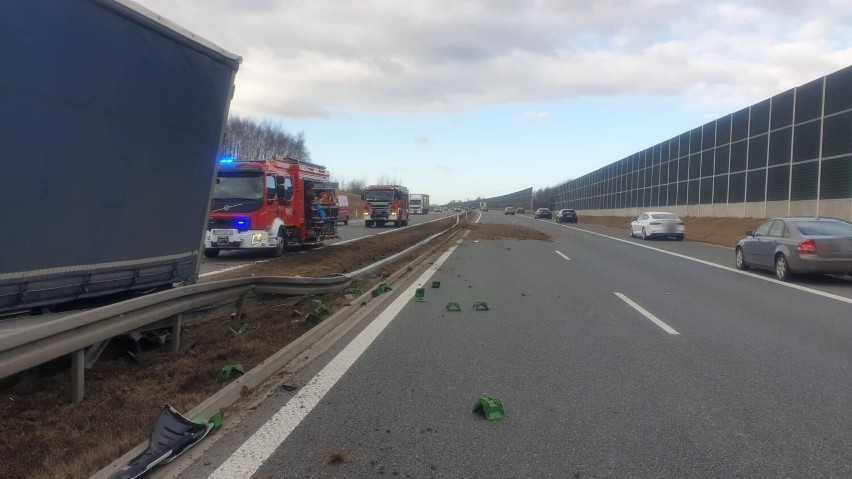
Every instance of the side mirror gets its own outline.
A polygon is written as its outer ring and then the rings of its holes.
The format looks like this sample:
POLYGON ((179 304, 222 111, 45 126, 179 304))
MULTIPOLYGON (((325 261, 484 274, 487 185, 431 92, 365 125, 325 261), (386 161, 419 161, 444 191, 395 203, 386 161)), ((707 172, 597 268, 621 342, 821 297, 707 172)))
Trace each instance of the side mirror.
POLYGON ((282 200, 286 199, 287 195, 287 190, 285 185, 283 184, 278 184, 276 188, 276 192, 277 196, 280 200, 282 200))
POLYGON ((745 234, 745 236, 749 237, 753 237, 753 231, 747 231, 745 234))

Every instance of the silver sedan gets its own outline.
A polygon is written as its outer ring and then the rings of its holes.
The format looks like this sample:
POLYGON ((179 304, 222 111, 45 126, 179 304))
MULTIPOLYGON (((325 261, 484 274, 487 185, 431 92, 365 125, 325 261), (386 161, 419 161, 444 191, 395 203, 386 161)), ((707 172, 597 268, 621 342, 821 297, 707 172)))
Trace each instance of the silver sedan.
POLYGON ((629 229, 630 237, 639 236, 644 240, 654 237, 673 237, 679 240, 684 240, 685 228, 683 221, 676 214, 665 212, 645 212, 631 222, 629 229))
POLYGON ((746 237, 738 242, 735 251, 736 268, 743 270, 752 267, 773 271, 779 280, 788 281, 793 273, 821 273, 852 274, 852 223, 836 219, 809 217, 786 217, 770 219, 761 224, 753 231, 746 232, 746 237))

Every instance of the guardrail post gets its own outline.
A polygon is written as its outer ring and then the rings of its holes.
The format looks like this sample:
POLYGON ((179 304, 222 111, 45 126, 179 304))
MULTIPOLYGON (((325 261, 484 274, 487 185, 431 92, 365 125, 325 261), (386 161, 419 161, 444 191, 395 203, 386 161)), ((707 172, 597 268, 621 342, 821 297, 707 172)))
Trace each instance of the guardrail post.
POLYGON ((72 377, 72 394, 71 400, 73 404, 78 404, 84 399, 85 375, 85 349, 81 349, 71 353, 72 359, 71 373, 72 377))
POLYGON ((179 352, 181 335, 182 321, 182 314, 178 314, 173 317, 172 332, 172 341, 171 352, 175 353, 179 352))
POLYGON ((235 322, 239 322, 241 319, 247 294, 247 293, 241 296, 237 302, 235 314, 234 319, 235 322))

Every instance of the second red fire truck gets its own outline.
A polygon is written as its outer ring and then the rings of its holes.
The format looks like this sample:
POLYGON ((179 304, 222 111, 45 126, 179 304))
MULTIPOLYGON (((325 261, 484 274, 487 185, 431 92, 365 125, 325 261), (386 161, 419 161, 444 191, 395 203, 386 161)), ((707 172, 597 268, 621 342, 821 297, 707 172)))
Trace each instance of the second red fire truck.
POLYGON ((409 193, 407 187, 396 185, 373 185, 365 188, 361 196, 364 201, 364 218, 366 227, 382 226, 390 222, 396 227, 409 225, 409 193))

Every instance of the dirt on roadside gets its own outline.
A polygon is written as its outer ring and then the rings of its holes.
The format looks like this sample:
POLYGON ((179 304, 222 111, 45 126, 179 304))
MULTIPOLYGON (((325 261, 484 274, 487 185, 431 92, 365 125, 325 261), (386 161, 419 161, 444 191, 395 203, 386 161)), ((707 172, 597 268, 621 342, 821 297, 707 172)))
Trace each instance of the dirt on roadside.
MULTIPOLYGON (((685 225, 685 239, 729 247, 734 247, 740 239, 744 237, 745 232, 756 228, 764 219, 758 218, 702 217, 688 217, 681 217, 685 225)), ((593 216, 580 216, 580 223, 594 224, 622 229, 626 232, 633 217, 593 216)))
POLYGON ((474 224, 467 226, 471 231, 467 238, 471 240, 492 240, 505 239, 528 240, 551 241, 551 237, 544 232, 524 226, 501 224, 483 224, 474 224))

